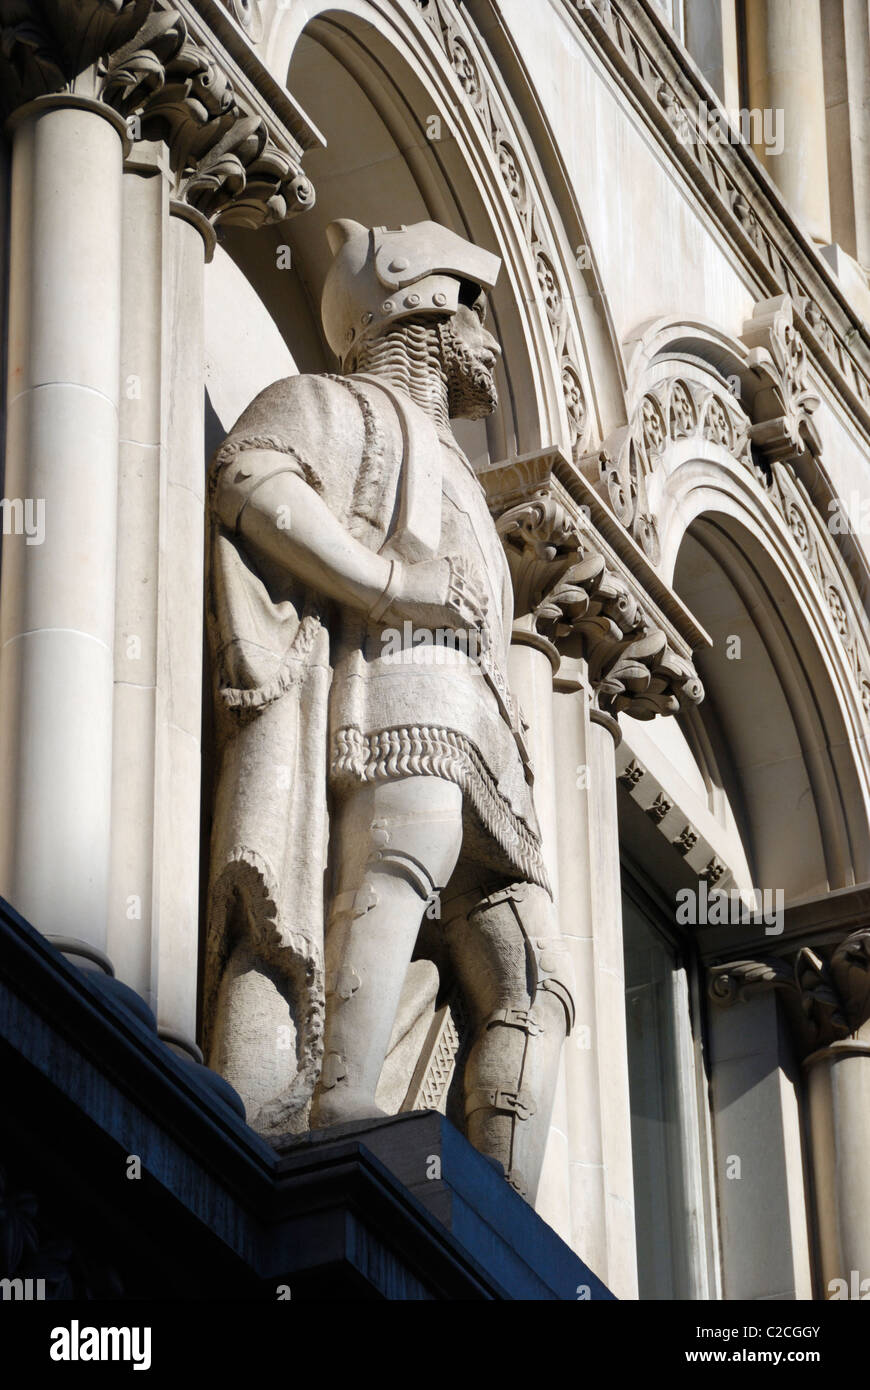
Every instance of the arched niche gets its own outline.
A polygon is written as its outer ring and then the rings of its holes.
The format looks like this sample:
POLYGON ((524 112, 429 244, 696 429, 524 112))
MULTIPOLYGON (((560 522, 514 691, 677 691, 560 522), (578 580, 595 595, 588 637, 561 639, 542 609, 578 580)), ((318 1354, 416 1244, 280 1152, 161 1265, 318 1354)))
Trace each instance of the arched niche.
MULTIPOLYGON (((552 195, 547 180, 552 176, 564 194, 564 173, 543 132, 545 168, 517 110, 510 90, 495 60, 462 8, 444 0, 401 5, 355 0, 327 7, 313 3, 288 6, 264 0, 258 51, 325 139, 325 147, 309 149, 303 165, 316 190, 316 206, 289 222, 252 232, 230 227, 223 230, 214 265, 228 257, 254 291, 267 335, 275 325, 298 371, 335 370, 335 361, 322 337, 318 304, 329 259, 324 229, 335 217, 350 216, 367 225, 397 225, 431 217, 497 254, 504 264, 491 303, 492 325, 504 352, 499 371, 500 409, 486 423, 457 425, 459 438, 478 467, 555 447, 578 459, 624 409, 621 363, 594 274, 586 267, 587 243, 574 209, 552 195), (595 399, 594 376, 605 383, 603 411, 595 399)), ((230 347, 210 345, 216 397, 220 378, 232 383, 230 347)), ((231 423, 216 405, 215 414, 226 428, 231 423)))

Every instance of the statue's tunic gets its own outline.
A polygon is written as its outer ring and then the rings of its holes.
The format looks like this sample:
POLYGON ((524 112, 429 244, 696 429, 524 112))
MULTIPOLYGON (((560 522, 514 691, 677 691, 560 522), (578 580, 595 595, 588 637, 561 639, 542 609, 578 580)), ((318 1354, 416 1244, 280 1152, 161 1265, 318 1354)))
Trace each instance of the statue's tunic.
POLYGON ((226 927, 231 902, 242 897, 266 944, 290 949, 310 978, 322 970, 323 870, 328 835, 326 787, 338 798, 364 782, 427 774, 447 778, 462 788, 468 854, 498 873, 546 884, 522 738, 504 675, 512 614, 512 595, 507 564, 478 481, 460 451, 440 443, 430 422, 409 400, 401 416, 390 396, 365 377, 301 376, 273 384, 249 406, 215 456, 210 475, 209 626, 215 661, 221 766, 212 839, 211 973, 216 980, 227 952, 226 927), (261 479, 283 469, 251 457, 250 450, 273 450, 286 456, 286 469, 306 479, 351 534, 369 549, 401 556, 397 539, 409 430, 433 450, 441 516, 432 553, 461 562, 470 581, 487 599, 483 632, 453 646, 443 629, 431 639, 401 622, 390 628, 334 607, 294 577, 250 552, 237 527, 244 507, 261 479))

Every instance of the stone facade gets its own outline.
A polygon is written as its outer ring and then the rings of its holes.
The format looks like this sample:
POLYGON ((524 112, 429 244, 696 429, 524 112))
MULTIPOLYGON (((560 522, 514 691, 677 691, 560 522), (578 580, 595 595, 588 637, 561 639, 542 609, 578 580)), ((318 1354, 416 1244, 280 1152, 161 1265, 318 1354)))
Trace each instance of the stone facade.
MULTIPOLYGON (((870 750, 870 483, 870 119, 865 101, 870 15, 858 0, 348 0, 338 8, 303 0, 26 0, 0 5, 6 288, 5 468, 0 606, 0 894, 45 943, 26 947, 67 989, 82 970, 89 1006, 133 1010, 147 1056, 198 1104, 223 1106, 241 1133, 241 1067, 221 1015, 252 1048, 274 1033, 274 1056, 255 1062, 248 1121, 308 1064, 306 1103, 323 1079, 323 1010, 311 1012, 311 1049, 250 987, 250 961, 230 1007, 209 944, 210 853, 236 805, 220 785, 226 734, 211 702, 208 464, 251 402, 276 381, 307 411, 304 383, 370 370, 320 322, 336 218, 367 228, 445 227, 476 253, 488 304, 496 410, 453 412, 453 452, 471 466, 513 609, 503 700, 533 779, 533 833, 513 876, 548 897, 546 929, 564 954, 559 1034, 529 1194, 539 1215, 618 1298, 823 1299, 870 1276, 866 1152, 870 1089, 870 750)), ((402 961, 374 1100, 387 1117, 434 1109, 462 1128, 456 1097, 476 1023, 434 948, 402 961)), ((324 757, 322 791, 297 807, 287 865, 316 886, 342 841, 324 757)), ((277 1123, 271 1109, 248 1142, 259 1163, 301 1163, 310 1117, 277 1123)), ((350 773, 410 750, 375 746, 376 724, 344 739, 350 773)), ((290 763, 272 753, 264 804, 299 796, 290 763)), ((424 710, 410 727, 439 725, 429 758, 455 757, 455 729, 424 710)), ((349 457, 315 457, 327 425, 306 434, 307 463, 336 475, 349 457)), ((349 968, 316 986, 325 1001, 347 987, 349 968)), ((497 1143, 467 1127, 472 1142, 510 1168, 497 1143)), ((323 653, 324 705, 335 651, 323 653)), ((322 933, 326 908, 306 895, 322 933)), ((324 962, 298 952, 311 977, 324 962)), ((271 429, 255 445, 269 462, 271 429)))

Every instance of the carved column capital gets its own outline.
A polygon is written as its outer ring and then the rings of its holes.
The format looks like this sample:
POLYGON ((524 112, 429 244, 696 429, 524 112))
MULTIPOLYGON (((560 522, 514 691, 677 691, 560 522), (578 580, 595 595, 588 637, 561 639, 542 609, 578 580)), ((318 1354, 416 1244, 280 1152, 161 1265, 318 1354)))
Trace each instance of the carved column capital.
POLYGON ((796 1044, 803 1056, 856 1034, 870 1018, 870 928, 861 928, 822 953, 805 945, 783 955, 747 960, 737 960, 708 967, 708 994, 716 1005, 728 1007, 772 990, 781 990, 796 1044))
POLYGON ((676 712, 703 699, 703 689, 687 650, 680 652, 638 584, 624 571, 592 524, 589 507, 577 502, 555 476, 517 471, 510 488, 503 490, 510 467, 487 480, 490 502, 513 576, 520 640, 543 639, 553 649, 566 655, 585 657, 597 709, 612 717, 624 710, 639 720, 676 712))
MULTIPOLYGON (((272 116, 269 92, 264 97, 218 43, 208 38, 189 5, 171 6, 159 0, 43 0, 38 8, 21 0, 0 0, 0 83, 8 114, 37 96, 75 94, 101 103, 124 119, 130 139, 164 141, 175 182, 174 195, 213 223, 251 227, 283 220, 314 205, 314 188, 300 168, 304 147, 318 138, 294 107, 296 135, 283 130, 272 116)), ((261 67, 246 48, 245 72, 261 67)), ((265 87, 272 81, 262 69, 265 87)))

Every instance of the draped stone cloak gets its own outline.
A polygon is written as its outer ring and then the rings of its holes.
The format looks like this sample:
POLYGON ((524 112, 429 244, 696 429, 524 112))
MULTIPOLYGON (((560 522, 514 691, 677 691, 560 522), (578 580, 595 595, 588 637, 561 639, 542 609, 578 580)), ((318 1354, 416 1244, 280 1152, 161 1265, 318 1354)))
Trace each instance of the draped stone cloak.
MULTIPOLYGON (((411 403, 369 377, 293 377, 271 385, 248 407, 214 457, 209 476, 208 618, 220 763, 212 838, 206 985, 206 1047, 224 966, 239 935, 250 934, 254 949, 289 981, 295 1012, 298 1072, 286 1108, 303 1107, 319 1076, 324 1011, 323 942, 327 892, 328 802, 357 784, 416 774, 446 777, 462 787, 467 837, 473 856, 498 874, 547 884, 518 719, 504 677, 512 608, 509 573, 478 482, 460 451, 445 449, 429 419, 411 403), (227 516, 226 488, 237 519, 256 482, 277 471, 295 472, 314 488, 351 534, 368 548, 414 561, 428 554, 458 557, 489 600, 484 654, 418 647, 416 634, 396 631, 387 650, 383 628, 336 607, 249 549, 242 536, 219 519, 227 516), (286 458, 284 469, 250 460, 249 450, 275 450, 286 458)), ((275 522, 293 527, 290 515, 275 522)))

